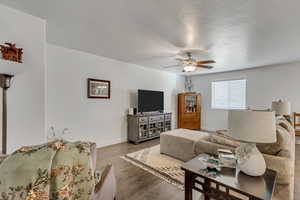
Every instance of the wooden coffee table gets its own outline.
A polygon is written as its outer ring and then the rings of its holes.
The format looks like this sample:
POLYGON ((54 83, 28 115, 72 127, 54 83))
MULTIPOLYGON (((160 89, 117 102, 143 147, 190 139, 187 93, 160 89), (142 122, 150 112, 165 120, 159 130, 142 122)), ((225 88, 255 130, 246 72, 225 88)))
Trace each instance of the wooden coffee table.
POLYGON ((271 200, 273 193, 277 176, 277 173, 273 170, 267 169, 264 175, 259 177, 255 177, 249 176, 235 169, 226 168, 222 168, 221 172, 219 172, 217 176, 209 176, 205 171, 200 169, 200 161, 199 156, 185 163, 182 168, 185 172, 185 200, 192 200, 192 189, 202 193, 206 199, 204 200, 208 200, 211 198, 218 200, 239 200, 243 199, 256 200, 271 200))

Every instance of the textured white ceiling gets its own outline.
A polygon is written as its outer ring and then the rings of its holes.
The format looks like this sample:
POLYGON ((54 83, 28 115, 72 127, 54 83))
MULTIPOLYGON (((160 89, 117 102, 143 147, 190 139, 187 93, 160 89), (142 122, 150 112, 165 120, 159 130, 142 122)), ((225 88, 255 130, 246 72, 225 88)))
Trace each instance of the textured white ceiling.
MULTIPOLYGON (((163 66, 173 65, 178 63, 173 56, 181 50, 193 48, 204 50, 199 54, 195 57, 201 59, 213 59, 217 61, 213 70, 201 69, 194 73, 207 73, 225 71, 289 62, 300 60, 300 1, 295 0, 183 0, 78 0, 0 0, 2 3, 48 20, 47 37, 48 42, 127 62, 154 68, 162 69, 163 66)), ((181 68, 167 69, 181 73, 181 68)))

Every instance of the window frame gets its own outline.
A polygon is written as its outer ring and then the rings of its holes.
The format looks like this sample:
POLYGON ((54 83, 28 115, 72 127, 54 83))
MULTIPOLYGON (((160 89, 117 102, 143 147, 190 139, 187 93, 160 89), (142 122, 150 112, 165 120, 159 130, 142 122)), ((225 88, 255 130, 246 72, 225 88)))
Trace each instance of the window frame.
POLYGON ((211 81, 210 86, 210 94, 211 92, 210 99, 211 97, 210 102, 210 108, 214 110, 223 110, 227 111, 232 110, 243 110, 247 109, 247 79, 243 77, 239 78, 227 79, 215 80, 211 81), (236 81, 238 80, 244 80, 245 82, 245 107, 243 108, 229 108, 227 107, 228 108, 223 107, 225 108, 219 107, 213 107, 213 83, 216 82, 232 81, 236 81))

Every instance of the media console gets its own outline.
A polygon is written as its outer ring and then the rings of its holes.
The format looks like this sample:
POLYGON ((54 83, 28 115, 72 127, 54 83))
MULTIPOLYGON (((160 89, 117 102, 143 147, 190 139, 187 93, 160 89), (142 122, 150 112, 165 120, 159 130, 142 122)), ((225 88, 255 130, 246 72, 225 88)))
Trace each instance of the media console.
POLYGON ((144 141, 160 137, 160 134, 163 132, 168 131, 172 129, 172 113, 153 113, 151 114, 146 114, 128 115, 128 140, 137 144, 143 141, 144 141))

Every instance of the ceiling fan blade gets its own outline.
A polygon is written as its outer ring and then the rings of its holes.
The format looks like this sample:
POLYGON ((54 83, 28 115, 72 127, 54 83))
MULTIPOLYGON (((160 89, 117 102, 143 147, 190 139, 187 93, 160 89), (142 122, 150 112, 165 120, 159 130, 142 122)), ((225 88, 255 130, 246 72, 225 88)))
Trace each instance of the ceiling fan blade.
POLYGON ((213 60, 208 60, 204 61, 198 61, 196 62, 198 66, 199 65, 204 64, 217 63, 213 60))
POLYGON ((162 68, 168 69, 166 68, 170 68, 181 67, 181 65, 179 64, 175 65, 165 66, 162 68))
POLYGON ((195 66, 201 68, 212 69, 213 67, 214 66, 203 65, 197 65, 195 66))

